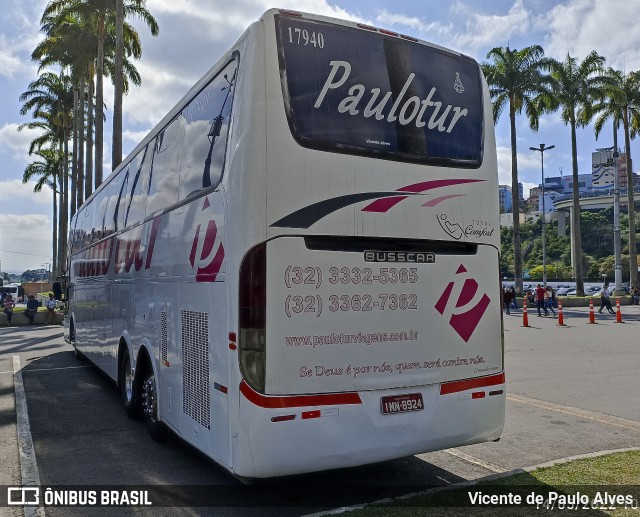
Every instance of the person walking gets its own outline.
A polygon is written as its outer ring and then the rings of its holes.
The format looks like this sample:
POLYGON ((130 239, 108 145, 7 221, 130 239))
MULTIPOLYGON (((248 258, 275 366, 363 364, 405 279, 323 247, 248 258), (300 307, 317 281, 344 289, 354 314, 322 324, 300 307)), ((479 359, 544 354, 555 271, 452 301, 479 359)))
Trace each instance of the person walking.
POLYGON ((541 310, 545 311, 543 315, 548 316, 548 312, 547 308, 545 304, 545 296, 546 290, 540 285, 542 284, 537 284, 535 291, 535 296, 537 311, 538 313, 538 317, 542 317, 541 310))
POLYGON ((605 283, 600 293, 601 301, 601 306, 597 313, 602 314, 602 310, 606 307, 610 315, 615 313, 612 308, 610 300, 609 283, 605 283))
POLYGON ((554 299, 552 288, 548 286, 545 291, 545 308, 546 310, 550 310, 553 314, 554 318, 556 315, 554 308, 554 299))
POLYGON ((513 293, 510 288, 506 287, 505 287, 503 291, 503 306, 505 307, 507 316, 508 315, 510 315, 510 308, 512 300, 513 293))

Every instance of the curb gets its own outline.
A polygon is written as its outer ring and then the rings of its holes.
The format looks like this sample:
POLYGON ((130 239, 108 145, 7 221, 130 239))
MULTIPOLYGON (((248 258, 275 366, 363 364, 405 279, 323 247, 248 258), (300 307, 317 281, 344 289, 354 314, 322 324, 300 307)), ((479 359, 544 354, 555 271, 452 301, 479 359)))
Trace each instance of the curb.
POLYGON ((529 473, 536 470, 560 465, 574 461, 584 459, 594 458, 611 454, 627 452, 640 451, 640 447, 625 448, 610 450, 605 450, 591 453, 587 453, 561 458, 532 466, 514 469, 510 471, 499 473, 440 487, 437 487, 392 498, 387 498, 380 500, 331 510, 307 515, 304 517, 317 517, 331 515, 337 515, 354 510, 363 509, 370 506, 385 503, 390 503, 394 501, 400 501, 420 496, 432 495, 439 492, 474 486, 483 481, 490 481, 523 473, 529 473))

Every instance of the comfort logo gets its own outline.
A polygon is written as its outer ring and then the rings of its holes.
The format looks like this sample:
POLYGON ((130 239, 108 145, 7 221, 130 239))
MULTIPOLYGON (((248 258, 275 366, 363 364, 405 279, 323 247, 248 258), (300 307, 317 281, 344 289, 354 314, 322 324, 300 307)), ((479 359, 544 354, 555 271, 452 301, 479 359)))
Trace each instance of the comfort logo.
MULTIPOLYGON (((196 282, 214 282, 221 269, 225 254, 223 244, 219 244, 214 255, 214 251, 217 235, 217 226, 215 220, 211 219, 208 223, 203 237, 201 239, 201 225, 197 226, 189 258, 192 268, 197 267, 196 278, 196 282)), ((205 210, 211 206, 207 197, 205 199, 202 210, 205 210)))
POLYGON ((456 278, 450 282, 435 306, 435 308, 441 315, 445 316, 445 312, 451 314, 449 323, 465 342, 468 342, 477 327, 485 312, 490 302, 490 298, 484 292, 477 302, 478 283, 475 279, 466 277, 468 272, 464 266, 460 265, 456 273, 456 278), (456 286, 458 289, 458 297, 453 308, 449 309, 449 302, 456 286))

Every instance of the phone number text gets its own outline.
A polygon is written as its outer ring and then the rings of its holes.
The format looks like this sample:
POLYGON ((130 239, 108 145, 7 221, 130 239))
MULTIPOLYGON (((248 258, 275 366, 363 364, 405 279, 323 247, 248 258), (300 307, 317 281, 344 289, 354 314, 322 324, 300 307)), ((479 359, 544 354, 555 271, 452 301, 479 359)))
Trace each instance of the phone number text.
POLYGON ((285 313, 289 318, 301 314, 312 314, 318 317, 327 309, 332 313, 343 312, 397 311, 418 310, 418 298, 416 294, 406 294, 380 294, 373 296, 368 294, 360 295, 330 295, 327 303, 320 295, 309 295, 305 296, 297 295, 289 295, 285 300, 284 305, 285 313))
POLYGON ((332 285, 345 285, 352 284, 356 285, 387 284, 413 284, 418 282, 418 269, 413 267, 409 268, 382 267, 377 269, 353 267, 331 267, 327 272, 318 267, 310 267, 290 266, 285 270, 284 281, 287 288, 302 285, 314 286, 319 289, 325 279, 332 285))

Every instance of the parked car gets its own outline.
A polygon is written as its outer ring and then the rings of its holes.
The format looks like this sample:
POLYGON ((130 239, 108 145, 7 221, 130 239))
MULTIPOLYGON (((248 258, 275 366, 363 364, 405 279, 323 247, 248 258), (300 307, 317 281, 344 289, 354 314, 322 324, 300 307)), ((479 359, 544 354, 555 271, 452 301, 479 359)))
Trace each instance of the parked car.
MULTIPOLYGON (((575 291, 575 288, 572 288, 568 286, 559 286, 556 290, 556 294, 559 296, 567 296, 569 292, 569 291, 573 290, 575 291)), ((574 291, 574 294, 575 296, 575 292, 574 291)))

